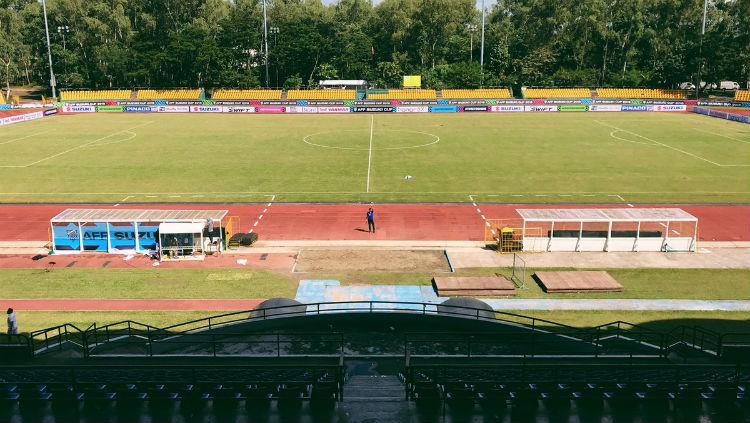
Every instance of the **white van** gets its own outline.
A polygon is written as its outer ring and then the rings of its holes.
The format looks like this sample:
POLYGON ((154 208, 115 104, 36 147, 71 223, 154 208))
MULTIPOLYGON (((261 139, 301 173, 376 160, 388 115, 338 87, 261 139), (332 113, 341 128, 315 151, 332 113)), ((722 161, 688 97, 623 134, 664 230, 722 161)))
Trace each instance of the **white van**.
POLYGON ((740 86, 738 82, 732 81, 721 81, 720 84, 719 88, 723 90, 736 90, 740 89, 740 86))

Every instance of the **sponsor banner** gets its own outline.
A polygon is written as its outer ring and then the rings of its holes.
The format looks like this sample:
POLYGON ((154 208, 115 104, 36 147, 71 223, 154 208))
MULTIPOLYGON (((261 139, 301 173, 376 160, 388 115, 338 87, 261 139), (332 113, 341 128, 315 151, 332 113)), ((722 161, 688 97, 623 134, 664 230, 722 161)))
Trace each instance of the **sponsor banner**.
POLYGON ((654 105, 653 107, 653 111, 660 112, 680 112, 685 111, 687 110, 687 106, 683 104, 681 105, 673 104, 671 105, 654 105))
POLYGON ((226 113, 255 113, 256 109, 255 107, 249 106, 225 106, 221 109, 226 113))
POLYGON ((524 110, 524 106, 522 105, 496 105, 490 107, 490 111, 493 112, 523 112, 524 110))
POLYGON ((41 111, 30 113, 10 116, 0 119, 0 126, 38 119, 44 117, 44 113, 41 111))
POLYGON ((124 107, 122 106, 96 106, 96 111, 100 113, 107 113, 120 112, 120 113, 124 111, 124 107))
POLYGON ((428 113, 429 111, 429 106, 398 106, 395 111, 398 113, 428 113))
POLYGON ((58 109, 54 108, 56 109, 48 109, 43 112, 43 114, 44 116, 48 116, 53 115, 58 113, 58 109))
POLYGON ((11 105, 7 104, 0 104, 0 111, 6 111, 11 110, 11 105))
POLYGON ((140 105, 136 106, 124 106, 124 112, 129 113, 148 113, 157 112, 159 107, 143 105, 140 105))
POLYGON ((559 111, 562 112, 584 112, 588 111, 588 106, 584 105, 560 105, 559 107, 559 111))
POLYGON ((454 113, 458 112, 458 106, 431 106, 433 107, 429 107, 429 111, 432 113, 454 113))
POLYGON ((94 106, 85 106, 69 105, 65 105, 62 110, 66 113, 92 113, 96 112, 96 107, 94 106))
POLYGON ((256 113, 272 114, 281 113, 285 113, 286 109, 286 107, 266 107, 262 106, 260 107, 256 107, 256 113))
POLYGON ((197 113, 220 113, 224 110, 222 110, 222 106, 193 106, 190 108, 190 112, 197 113))
POLYGON ((318 113, 318 108, 316 107, 304 106, 289 106, 291 107, 286 107, 286 113, 293 113, 310 114, 314 114, 318 113))
POLYGON ((486 106, 463 106, 462 109, 463 112, 486 112, 488 111, 488 107, 486 106))
POLYGON ((524 110, 530 112, 557 112, 558 110, 558 106, 556 105, 534 105, 530 106, 525 106, 524 110))
POLYGON ((393 112, 395 109, 395 107, 377 106, 373 107, 371 106, 367 107, 361 106, 357 106, 353 108, 353 112, 360 113, 364 112, 365 113, 376 113, 393 112))
POLYGON ((351 109, 348 107, 318 107, 318 113, 350 113, 351 109))
POLYGON ((626 112, 645 112, 652 111, 654 106, 640 105, 622 105, 621 110, 621 111, 626 112))
POLYGON ((189 113, 190 111, 190 106, 172 106, 166 105, 168 106, 158 106, 157 109, 159 113, 189 113))
POLYGON ((620 112, 622 107, 622 105, 616 104, 611 104, 607 105, 591 105, 588 110, 592 112, 620 112))

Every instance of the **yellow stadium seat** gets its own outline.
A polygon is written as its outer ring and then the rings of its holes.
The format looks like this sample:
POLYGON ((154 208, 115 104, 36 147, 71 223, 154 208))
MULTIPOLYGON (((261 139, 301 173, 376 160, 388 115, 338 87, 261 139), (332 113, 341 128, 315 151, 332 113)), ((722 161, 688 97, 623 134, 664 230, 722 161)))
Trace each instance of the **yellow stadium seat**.
POLYGON ((60 96, 62 101, 96 101, 119 100, 129 100, 132 94, 130 90, 92 90, 90 91, 61 91, 60 96))
POLYGON ((735 93, 735 100, 740 101, 750 101, 750 90, 737 90, 735 93))
POLYGON ((686 92, 682 90, 650 89, 634 88, 600 88, 596 90, 598 98, 619 98, 642 99, 669 99, 678 100, 686 98, 686 92))
POLYGON ((512 98, 512 95, 509 89, 505 88, 500 88, 498 89, 444 89, 441 93, 443 99, 503 99, 512 98))
POLYGON ((158 90, 147 89, 143 90, 137 90, 136 99, 139 100, 149 101, 160 100, 191 101, 200 100, 201 93, 201 89, 185 89, 163 90, 158 90))
POLYGON ((289 90, 287 93, 287 99, 292 100, 356 100, 356 90, 332 89, 321 89, 319 90, 289 90))
POLYGON ((422 89, 389 89, 387 93, 376 93, 368 95, 368 99, 377 100, 433 100, 437 98, 436 90, 422 89))
POLYGON ((574 99, 583 98, 591 98, 591 90, 587 88, 526 88, 522 89, 523 97, 529 99, 560 98, 574 99))
POLYGON ((213 100, 280 100, 282 96, 282 90, 264 90, 260 89, 256 90, 248 89, 218 89, 213 92, 212 97, 213 100))

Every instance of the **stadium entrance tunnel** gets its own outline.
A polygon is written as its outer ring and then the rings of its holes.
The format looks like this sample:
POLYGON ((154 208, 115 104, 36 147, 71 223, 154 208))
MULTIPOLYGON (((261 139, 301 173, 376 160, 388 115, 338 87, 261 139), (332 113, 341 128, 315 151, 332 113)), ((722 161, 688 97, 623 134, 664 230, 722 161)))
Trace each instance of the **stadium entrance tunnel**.
POLYGON ((677 360, 718 360, 722 349, 720 343, 711 333, 692 328, 666 334, 619 322, 588 329, 581 329, 511 313, 496 312, 480 300, 456 298, 441 304, 363 301, 305 304, 288 299, 271 299, 257 309, 221 315, 164 328, 158 328, 130 321, 92 327, 84 331, 68 324, 35 333, 27 342, 32 356, 95 357, 216 357, 277 358, 330 357, 337 358, 389 357, 406 359, 450 357, 500 359, 597 359, 606 358, 654 361, 677 360))

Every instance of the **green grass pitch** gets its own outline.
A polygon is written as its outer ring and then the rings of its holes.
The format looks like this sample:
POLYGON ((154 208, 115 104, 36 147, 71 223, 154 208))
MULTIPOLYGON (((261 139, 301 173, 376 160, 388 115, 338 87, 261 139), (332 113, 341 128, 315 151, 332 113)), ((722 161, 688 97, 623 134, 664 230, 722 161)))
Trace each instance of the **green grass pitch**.
POLYGON ((463 114, 450 115, 424 114, 331 115, 105 114, 59 116, 0 129, 0 202, 68 202, 265 201, 271 194, 278 201, 465 202, 470 194, 480 201, 505 202, 575 202, 608 203, 639 202, 750 202, 750 126, 689 114, 661 113, 463 114))

